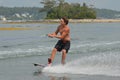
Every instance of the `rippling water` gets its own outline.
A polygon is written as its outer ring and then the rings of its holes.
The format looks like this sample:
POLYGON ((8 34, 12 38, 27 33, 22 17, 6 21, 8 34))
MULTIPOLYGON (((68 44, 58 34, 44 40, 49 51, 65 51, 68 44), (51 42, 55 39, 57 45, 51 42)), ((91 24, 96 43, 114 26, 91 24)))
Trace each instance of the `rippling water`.
MULTIPOLYGON (((81 74, 98 75, 98 74, 103 75, 116 76, 120 76, 120 51, 120 26, 119 28, 120 23, 70 23, 69 25, 71 29, 71 48, 68 54, 69 54, 68 61, 66 65, 64 67, 60 65, 56 65, 50 68, 47 68, 43 70, 44 72, 61 73, 81 74), (75 58, 72 57, 74 54, 75 58), (67 71, 66 69, 67 67, 67 71), (62 68, 62 72, 61 70, 62 68)), ((29 57, 50 55, 51 50, 54 46, 57 41, 57 39, 49 38, 45 35, 52 32, 56 29, 58 24, 57 23, 55 24, 0 24, 0 27, 22 27, 33 28, 30 30, 1 30, 0 33, 0 60, 6 60, 12 58, 25 58, 29 57)))

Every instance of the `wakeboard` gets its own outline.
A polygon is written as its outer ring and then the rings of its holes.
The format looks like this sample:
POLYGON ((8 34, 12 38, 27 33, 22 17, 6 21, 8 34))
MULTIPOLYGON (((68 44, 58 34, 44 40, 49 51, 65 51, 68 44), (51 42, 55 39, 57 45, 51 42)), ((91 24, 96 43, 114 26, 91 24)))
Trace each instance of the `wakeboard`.
POLYGON ((46 64, 41 64, 33 63, 34 66, 38 66, 42 68, 49 66, 46 64))

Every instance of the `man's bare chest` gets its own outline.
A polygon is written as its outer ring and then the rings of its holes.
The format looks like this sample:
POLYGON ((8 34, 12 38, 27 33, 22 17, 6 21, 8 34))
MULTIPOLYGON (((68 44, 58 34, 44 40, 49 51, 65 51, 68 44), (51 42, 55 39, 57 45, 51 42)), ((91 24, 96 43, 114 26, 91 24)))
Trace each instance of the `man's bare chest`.
POLYGON ((61 34, 66 30, 64 28, 60 28, 59 30, 59 34, 60 32, 61 34))

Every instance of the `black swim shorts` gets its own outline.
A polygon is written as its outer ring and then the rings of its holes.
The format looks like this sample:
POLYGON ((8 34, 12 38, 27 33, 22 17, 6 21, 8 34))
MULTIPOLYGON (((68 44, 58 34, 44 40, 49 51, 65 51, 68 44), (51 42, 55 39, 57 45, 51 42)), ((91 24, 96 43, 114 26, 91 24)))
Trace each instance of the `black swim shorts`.
POLYGON ((68 53, 68 51, 70 48, 70 41, 66 41, 65 44, 62 40, 58 40, 58 41, 54 48, 56 48, 58 52, 59 51, 60 51, 64 49, 66 50, 66 53, 68 53))

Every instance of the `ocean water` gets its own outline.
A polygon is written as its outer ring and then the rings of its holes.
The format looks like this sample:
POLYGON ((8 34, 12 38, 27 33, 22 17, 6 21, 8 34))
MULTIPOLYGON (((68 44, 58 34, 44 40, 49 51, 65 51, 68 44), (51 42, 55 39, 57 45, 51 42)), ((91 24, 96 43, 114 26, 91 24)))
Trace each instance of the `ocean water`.
POLYGON ((120 23, 71 23, 69 24, 71 31, 71 47, 68 54, 67 55, 66 63, 63 67, 60 63, 61 59, 61 53, 57 53, 52 67, 46 67, 43 69, 39 67, 35 67, 34 68, 33 63, 38 63, 45 64, 47 63, 47 59, 50 55, 52 49, 56 43, 58 39, 53 38, 49 38, 45 35, 56 30, 58 23, 52 24, 48 23, 32 24, 4 24, 0 23, 0 27, 4 27, 9 28, 7 27, 31 28, 33 29, 28 30, 1 30, 0 33, 0 79, 3 80, 81 80, 112 80, 120 80, 120 30, 120 26, 119 28, 120 23))

